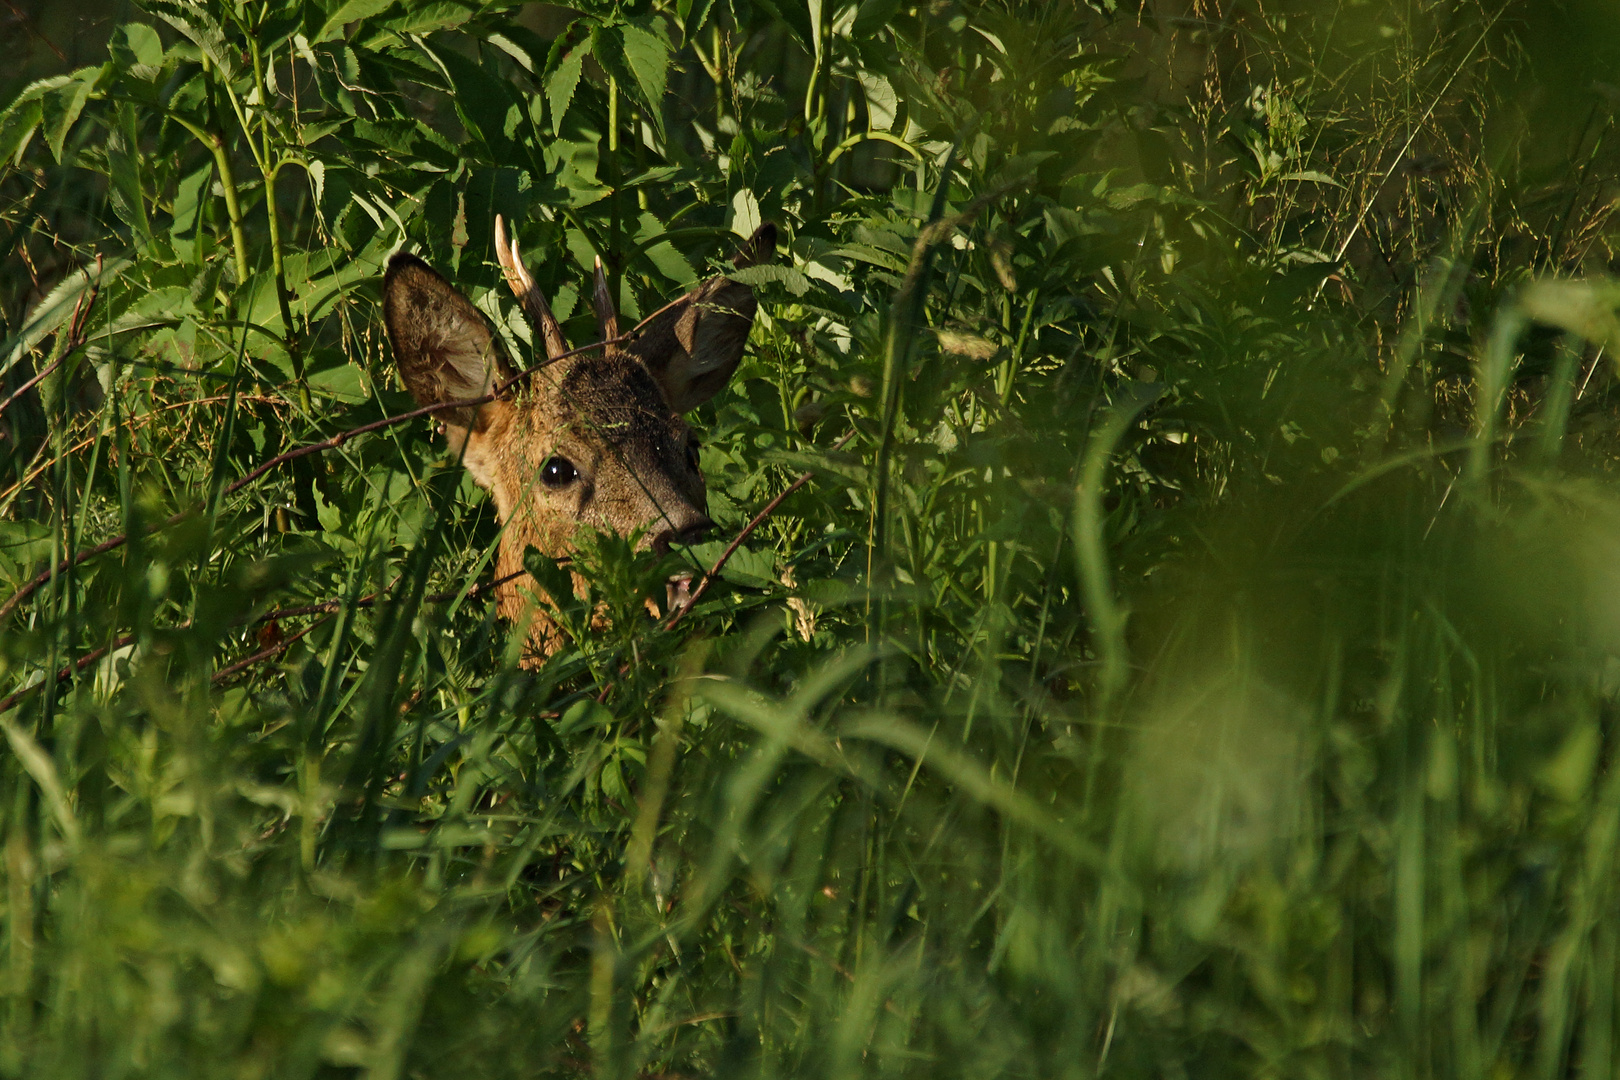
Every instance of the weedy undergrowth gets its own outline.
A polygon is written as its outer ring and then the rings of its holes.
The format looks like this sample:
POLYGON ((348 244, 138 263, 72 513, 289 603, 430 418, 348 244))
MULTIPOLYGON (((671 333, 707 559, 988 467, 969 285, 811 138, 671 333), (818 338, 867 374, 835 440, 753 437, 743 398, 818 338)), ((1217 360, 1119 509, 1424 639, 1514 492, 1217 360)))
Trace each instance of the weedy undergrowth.
POLYGON ((1616 620, 1614 102, 1620 38, 1603 3, 1150 4, 598 2, 559 7, 406 0, 156 0, 102 6, 20 3, 0 122, 0 439, 1 1074, 21 1076, 1608 1075, 1616 1062, 1616 620), (594 336, 578 283, 599 256, 627 324, 710 274, 765 220, 782 228, 781 262, 734 272, 762 301, 749 351, 730 387, 694 414, 717 538, 662 559, 613 536, 583 537, 570 567, 533 553, 526 566, 559 597, 573 642, 532 672, 491 603, 497 520, 433 429, 390 373, 377 292, 387 255, 408 247, 457 280, 523 360, 538 355, 527 324, 502 294, 491 231, 506 218, 574 342, 594 336), (698 576, 692 607, 664 591, 674 569, 698 576))

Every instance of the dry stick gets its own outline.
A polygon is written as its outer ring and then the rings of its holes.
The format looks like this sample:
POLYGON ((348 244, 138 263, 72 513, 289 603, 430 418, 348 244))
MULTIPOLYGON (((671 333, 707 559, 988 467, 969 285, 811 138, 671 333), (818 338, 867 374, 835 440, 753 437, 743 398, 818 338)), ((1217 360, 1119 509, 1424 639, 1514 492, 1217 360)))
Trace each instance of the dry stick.
POLYGON ((97 276, 88 293, 80 295, 69 323, 68 335, 65 346, 57 359, 24 383, 0 404, 0 415, 25 393, 41 382, 61 366, 70 355, 85 344, 87 337, 86 332, 91 312, 99 294, 99 285, 103 257, 97 255, 97 276))
MULTIPOLYGON (((477 398, 436 403, 354 428, 317 443, 306 445, 276 456, 224 489, 222 497, 232 495, 278 466, 309 455, 340 447, 351 438, 447 410, 473 407, 494 401, 516 384, 549 365, 571 357, 633 340, 644 325, 674 304, 670 304, 645 319, 632 331, 614 338, 573 349, 524 370, 496 385, 492 392, 477 398)), ((19 605, 55 576, 127 543, 130 535, 126 533, 84 550, 35 576, 0 606, 0 622, 8 617, 19 605)), ((178 512, 147 530, 148 534, 159 532, 181 522, 197 512, 195 507, 178 512)))
POLYGON ((212 683, 217 684, 246 668, 280 653, 300 639, 331 620, 335 616, 329 613, 303 629, 276 643, 215 672, 210 679, 212 683))
MULTIPOLYGON (((716 561, 683 605, 671 613, 665 625, 665 629, 673 628, 696 604, 738 548, 780 505, 787 497, 802 487, 813 478, 813 471, 806 471, 800 475, 758 512, 744 527, 716 561)), ((852 429, 845 433, 829 450, 838 451, 852 439, 856 432, 852 429)))
POLYGON ((4 714, 19 701, 31 693, 44 687, 49 682, 59 684, 99 660, 110 651, 124 647, 135 640, 136 635, 130 634, 117 639, 108 645, 98 648, 59 670, 54 680, 42 680, 18 690, 0 700, 0 715, 4 714))

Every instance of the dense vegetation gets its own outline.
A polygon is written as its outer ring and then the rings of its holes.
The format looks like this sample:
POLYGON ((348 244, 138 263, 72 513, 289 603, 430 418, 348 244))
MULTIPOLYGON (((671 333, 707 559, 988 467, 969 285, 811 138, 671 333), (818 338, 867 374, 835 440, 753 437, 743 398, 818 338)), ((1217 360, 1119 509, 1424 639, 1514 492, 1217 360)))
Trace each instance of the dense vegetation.
POLYGON ((1164 0, 1129 12, 1059 0, 582 0, 569 8, 471 0, 143 0, 13 6, 0 128, 0 728, 1 732, 0 1074, 39 1076, 1612 1076, 1620 1056, 1620 499, 1616 499, 1620 235, 1620 15, 1610 0, 1164 0), (763 301, 743 371, 697 418, 718 538, 662 560, 604 536, 579 552, 594 591, 566 616, 617 615, 531 673, 488 600, 495 513, 424 420, 383 427, 241 481, 274 457, 409 409, 380 328, 379 269, 403 245, 441 268, 531 357, 533 348, 492 258, 493 216, 507 217, 575 343, 596 333, 580 285, 599 254, 627 315, 646 314, 711 270, 763 219, 784 229, 779 263, 742 272, 763 301), (749 534, 690 615, 668 630, 643 612, 677 562, 703 572, 760 509, 806 470, 813 476, 749 534))

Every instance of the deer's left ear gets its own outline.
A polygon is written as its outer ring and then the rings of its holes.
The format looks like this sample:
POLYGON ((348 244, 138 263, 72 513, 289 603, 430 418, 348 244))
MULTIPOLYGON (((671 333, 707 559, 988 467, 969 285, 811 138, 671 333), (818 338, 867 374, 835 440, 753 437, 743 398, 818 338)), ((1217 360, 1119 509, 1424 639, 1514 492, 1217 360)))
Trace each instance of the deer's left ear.
MULTIPOLYGON (((648 323, 627 350, 638 357, 659 384, 675 413, 686 413, 713 397, 729 380, 739 364, 758 304, 750 287, 718 275, 702 284, 648 323)), ((775 256, 776 226, 768 222, 756 231, 732 262, 739 268, 765 263, 775 256)))

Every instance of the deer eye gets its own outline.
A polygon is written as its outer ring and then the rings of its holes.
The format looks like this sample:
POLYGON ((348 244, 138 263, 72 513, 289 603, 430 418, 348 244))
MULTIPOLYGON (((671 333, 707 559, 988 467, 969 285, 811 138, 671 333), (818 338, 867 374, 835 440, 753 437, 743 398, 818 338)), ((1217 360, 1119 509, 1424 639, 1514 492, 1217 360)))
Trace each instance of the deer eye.
POLYGON ((565 458, 554 454, 544 462, 541 468, 541 480, 547 487, 560 488, 571 483, 579 476, 575 466, 565 458))

